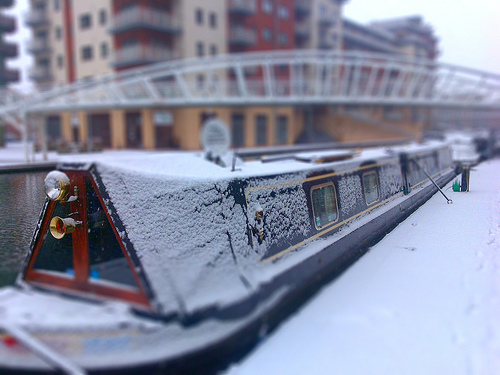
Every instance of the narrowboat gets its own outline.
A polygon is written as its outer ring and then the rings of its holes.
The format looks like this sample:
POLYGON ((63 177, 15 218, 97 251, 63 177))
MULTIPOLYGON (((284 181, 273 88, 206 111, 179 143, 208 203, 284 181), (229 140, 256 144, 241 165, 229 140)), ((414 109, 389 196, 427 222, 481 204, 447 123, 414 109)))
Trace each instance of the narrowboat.
POLYGON ((449 145, 439 142, 356 150, 302 152, 250 161, 220 159, 214 164, 202 153, 162 153, 108 160, 62 163, 44 180, 47 197, 25 262, 15 285, 0 290, 0 369, 19 372, 116 373, 159 367, 167 373, 205 372, 245 351, 323 283, 343 271, 372 245, 408 216, 455 176, 449 145))

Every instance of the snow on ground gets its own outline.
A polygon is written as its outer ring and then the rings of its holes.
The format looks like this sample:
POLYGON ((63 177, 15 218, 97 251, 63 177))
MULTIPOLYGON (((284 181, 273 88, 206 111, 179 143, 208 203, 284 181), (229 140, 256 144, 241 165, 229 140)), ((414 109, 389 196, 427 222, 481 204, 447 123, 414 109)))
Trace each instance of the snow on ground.
POLYGON ((393 231, 341 276, 325 287, 298 312, 285 322, 240 363, 234 365, 227 371, 227 375, 280 374, 363 374, 412 374, 497 375, 500 371, 500 160, 492 160, 479 165, 471 174, 471 191, 467 193, 453 193, 449 187, 446 193, 454 202, 450 206, 439 193, 393 231))

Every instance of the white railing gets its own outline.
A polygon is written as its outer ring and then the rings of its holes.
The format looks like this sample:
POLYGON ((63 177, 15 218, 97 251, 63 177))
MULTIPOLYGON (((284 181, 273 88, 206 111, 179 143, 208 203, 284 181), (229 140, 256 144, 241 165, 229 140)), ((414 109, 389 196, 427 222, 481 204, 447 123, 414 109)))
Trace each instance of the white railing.
POLYGON ((256 12, 257 8, 257 4, 256 0, 230 0, 229 3, 229 9, 232 11, 244 12, 249 14, 253 14, 256 12))
POLYGON ((26 47, 29 52, 34 53, 46 52, 50 51, 50 46, 47 39, 31 39, 27 41, 27 43, 26 47))
POLYGON ((253 45, 256 43, 257 39, 256 31, 242 26, 235 26, 230 28, 229 39, 231 43, 241 43, 249 45, 253 45))
POLYGON ((31 10, 33 11, 26 12, 24 16, 25 22, 28 25, 36 25, 45 23, 49 23, 49 18, 47 12, 46 12, 42 10, 31 10))
POLYGON ((117 65, 133 63, 135 62, 142 63, 146 62, 151 63, 165 62, 175 58, 176 54, 169 48, 161 46, 149 45, 142 45, 138 44, 136 45, 124 47, 115 51, 112 60, 113 64, 117 65))
POLYGON ((159 11, 150 8, 146 8, 135 6, 120 12, 114 16, 111 27, 110 28, 112 31, 129 27, 139 24, 145 24, 153 26, 160 29, 172 31, 177 31, 181 29, 181 24, 179 19, 167 12, 159 11))

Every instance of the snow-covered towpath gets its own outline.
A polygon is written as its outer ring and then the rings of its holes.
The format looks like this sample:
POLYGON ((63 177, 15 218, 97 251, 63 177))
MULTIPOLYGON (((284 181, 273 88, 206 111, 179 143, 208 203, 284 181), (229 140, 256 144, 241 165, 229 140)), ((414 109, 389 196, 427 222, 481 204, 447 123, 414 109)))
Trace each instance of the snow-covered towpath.
POLYGON ((482 163, 471 172, 470 193, 455 193, 448 189, 445 193, 455 202, 449 206, 439 193, 393 231, 341 276, 325 287, 297 313, 286 321, 241 362, 232 366, 226 373, 233 375, 274 374, 360 374, 476 375, 500 375, 500 159, 482 163))

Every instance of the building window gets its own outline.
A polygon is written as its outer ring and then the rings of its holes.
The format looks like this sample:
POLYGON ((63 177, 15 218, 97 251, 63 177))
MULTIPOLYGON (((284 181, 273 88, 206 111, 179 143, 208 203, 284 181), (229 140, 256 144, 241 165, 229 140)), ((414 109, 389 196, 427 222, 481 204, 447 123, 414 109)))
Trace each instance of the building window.
POLYGON ((216 56, 218 54, 218 50, 217 45, 213 44, 210 47, 210 53, 212 56, 216 56))
POLYGON ((196 52, 197 56, 202 57, 205 55, 205 51, 203 42, 200 41, 196 43, 196 52))
POLYGON ((55 11, 59 11, 60 9, 60 0, 54 0, 54 9, 55 11))
POLYGON ((87 13, 80 16, 80 28, 82 29, 86 29, 91 28, 92 24, 91 14, 87 13))
POLYGON ((204 21, 204 17, 203 10, 199 8, 195 10, 195 20, 198 25, 202 25, 204 21))
POLYGON ((379 200, 379 195, 378 180, 377 173, 373 171, 363 174, 363 187, 365 200, 367 205, 370 205, 374 203, 379 200))
POLYGON ((241 114, 233 114, 231 119, 232 135, 232 145, 234 148, 241 147, 245 146, 245 131, 244 116, 241 114))
POLYGON ((267 145, 267 116, 261 115, 257 115, 256 118, 256 145, 259 146, 263 146, 267 145))
POLYGON ((209 23, 211 28, 216 28, 217 26, 217 14, 212 12, 211 14, 210 12, 209 23))
POLYGON ((282 19, 288 19, 290 15, 289 10, 287 7, 283 6, 280 5, 278 8, 278 17, 282 19))
POLYGON ((61 26, 57 26, 55 29, 55 36, 56 40, 61 40, 62 38, 62 30, 61 26))
POLYGON ((324 184, 312 188, 311 193, 311 198, 313 210, 314 223, 317 229, 321 229, 335 222, 338 218, 337 202, 335 188, 332 182, 324 184))
POLYGON ((278 36, 278 42, 280 45, 284 45, 284 46, 288 45, 288 35, 284 33, 280 33, 278 36))
POLYGON ((262 37, 264 41, 271 41, 272 37, 272 33, 271 29, 265 28, 262 31, 262 37))
POLYGON ((64 66, 64 59, 62 55, 58 55, 57 58, 57 65, 60 69, 61 68, 64 66))
POLYGON ((106 42, 102 42, 100 46, 101 57, 104 58, 108 57, 109 53, 109 51, 108 44, 106 42))
POLYGON ((105 25, 107 21, 107 14, 105 9, 101 9, 99 13, 99 21, 100 25, 105 25))
POLYGON ((277 117, 276 130, 275 139, 277 145, 281 145, 288 144, 288 118, 285 116, 279 116, 277 117))
POLYGON ((273 8, 271 0, 262 0, 262 10, 263 12, 268 14, 272 13, 273 9, 273 8))
POLYGON ((93 59, 93 51, 92 46, 88 45, 87 46, 83 46, 81 49, 81 59, 84 61, 88 61, 93 59))

